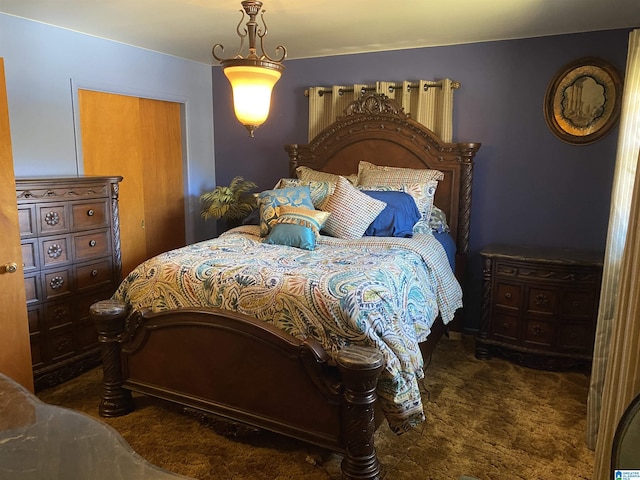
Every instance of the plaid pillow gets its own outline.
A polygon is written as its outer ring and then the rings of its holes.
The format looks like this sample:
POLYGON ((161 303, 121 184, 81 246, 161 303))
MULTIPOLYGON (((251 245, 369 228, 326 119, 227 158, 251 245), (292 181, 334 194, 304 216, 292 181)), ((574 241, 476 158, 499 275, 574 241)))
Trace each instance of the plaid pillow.
POLYGON ((361 238, 369 226, 386 206, 385 202, 375 199, 357 189, 347 180, 343 177, 339 177, 333 194, 328 197, 323 205, 322 209, 330 214, 325 223, 324 231, 334 237, 346 239, 361 238))

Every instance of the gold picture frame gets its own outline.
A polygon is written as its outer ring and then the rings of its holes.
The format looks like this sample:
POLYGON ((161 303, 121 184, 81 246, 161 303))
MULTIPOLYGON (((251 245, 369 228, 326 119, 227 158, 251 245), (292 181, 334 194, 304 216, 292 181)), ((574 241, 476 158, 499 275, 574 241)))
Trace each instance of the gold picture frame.
POLYGON ((614 65, 598 57, 584 57, 565 65, 554 77, 547 88, 544 101, 544 115, 546 123, 553 134, 561 140, 571 144, 584 145, 598 141, 608 134, 618 121, 620 114, 622 91, 622 77, 614 65))

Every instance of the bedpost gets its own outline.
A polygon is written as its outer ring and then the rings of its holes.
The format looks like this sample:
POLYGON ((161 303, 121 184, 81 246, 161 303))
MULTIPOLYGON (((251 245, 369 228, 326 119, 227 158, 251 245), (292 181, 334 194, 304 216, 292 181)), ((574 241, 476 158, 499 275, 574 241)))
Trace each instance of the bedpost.
POLYGON ((99 414, 104 417, 115 417, 124 415, 131 412, 134 408, 131 393, 122 387, 121 352, 120 335, 123 331, 128 311, 126 305, 121 302, 113 300, 105 300, 94 303, 90 308, 90 314, 98 332, 98 340, 101 345, 101 349, 103 368, 103 388, 101 401, 99 407, 99 414))
POLYGON ((343 379, 344 386, 342 418, 344 437, 345 456, 342 462, 342 477, 351 480, 376 480, 381 478, 381 467, 377 457, 374 445, 376 388, 379 375, 383 367, 383 356, 379 351, 373 348, 354 346, 349 346, 338 352, 337 363, 343 379))

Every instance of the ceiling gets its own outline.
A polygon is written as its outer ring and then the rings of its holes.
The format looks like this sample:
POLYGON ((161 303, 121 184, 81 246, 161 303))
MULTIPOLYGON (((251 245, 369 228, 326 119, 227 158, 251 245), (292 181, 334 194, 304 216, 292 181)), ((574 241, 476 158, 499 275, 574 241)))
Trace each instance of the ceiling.
MULTIPOLYGON (((276 45, 286 45, 289 59, 318 57, 333 55, 533 37, 640 26, 640 0, 443 0, 437 1, 415 0, 324 0, 313 2, 298 0, 264 0, 265 18, 269 34, 264 38, 266 53, 277 58, 276 45)), ((132 45, 208 64, 217 64, 211 55, 212 44, 221 43, 225 48, 224 57, 234 57, 240 44, 235 30, 241 18, 240 0, 0 0, 1 12, 132 45)))

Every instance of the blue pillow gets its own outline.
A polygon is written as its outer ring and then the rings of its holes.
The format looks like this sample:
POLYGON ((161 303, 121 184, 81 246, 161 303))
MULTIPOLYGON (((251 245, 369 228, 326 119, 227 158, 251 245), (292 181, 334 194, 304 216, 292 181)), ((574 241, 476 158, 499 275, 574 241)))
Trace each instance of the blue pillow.
POLYGON ((269 244, 289 246, 309 250, 314 250, 316 245, 316 234, 312 228, 296 224, 278 223, 272 227, 270 232, 265 240, 265 243, 269 244))
POLYGON ((404 192, 396 191, 380 191, 362 190, 362 192, 378 200, 385 202, 386 206, 365 231, 364 236, 405 237, 412 237, 413 231, 413 227, 421 217, 421 215, 412 196, 404 192))

